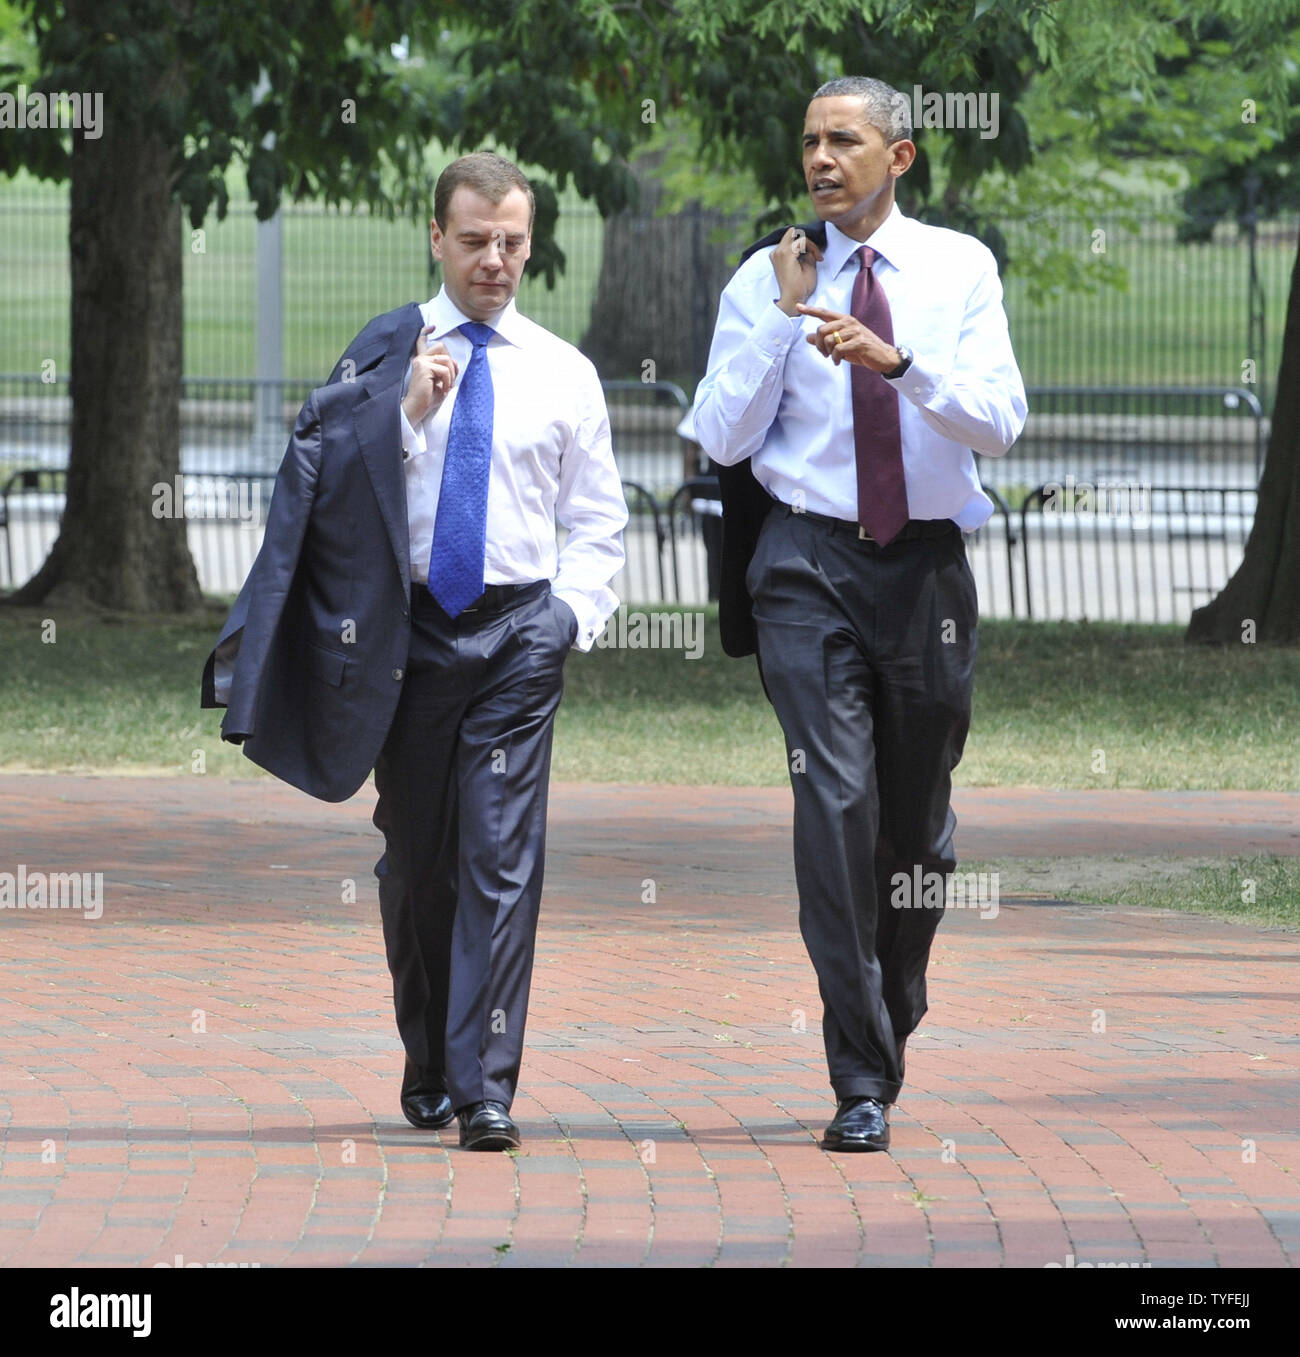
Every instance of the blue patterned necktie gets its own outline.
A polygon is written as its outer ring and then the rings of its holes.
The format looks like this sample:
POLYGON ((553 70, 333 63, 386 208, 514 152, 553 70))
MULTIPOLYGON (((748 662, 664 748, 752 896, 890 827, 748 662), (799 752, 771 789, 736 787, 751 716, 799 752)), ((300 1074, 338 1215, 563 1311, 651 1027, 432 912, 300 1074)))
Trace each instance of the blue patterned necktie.
POLYGON ((455 400, 450 423, 432 544, 428 589, 449 617, 454 618, 483 593, 487 503, 494 415, 494 395, 486 345, 496 332, 490 326, 470 321, 458 327, 473 345, 472 355, 455 400))

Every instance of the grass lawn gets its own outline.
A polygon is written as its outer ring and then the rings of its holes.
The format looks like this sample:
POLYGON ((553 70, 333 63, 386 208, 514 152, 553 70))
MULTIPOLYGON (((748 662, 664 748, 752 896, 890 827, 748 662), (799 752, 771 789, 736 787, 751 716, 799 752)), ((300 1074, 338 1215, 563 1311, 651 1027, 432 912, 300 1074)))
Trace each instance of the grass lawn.
MULTIPOLYGON (((1018 225, 1011 230, 1012 265, 1005 278, 1007 311, 1025 381, 1034 385, 1239 384, 1246 326, 1247 250, 1227 224, 1208 245, 1177 245, 1170 226, 1153 222, 1136 234, 1110 223, 1106 253, 1091 254, 1091 225, 1076 224, 1070 237, 1095 265, 1098 281, 1122 267, 1129 286, 1063 295, 1042 304, 1031 302, 1024 267, 1037 246, 1032 229, 1018 225)), ((321 380, 358 327, 377 312, 432 294, 426 224, 292 204, 283 211, 285 376, 321 380)), ((0 329, 0 373, 36 373, 48 357, 66 374, 68 342, 67 189, 21 174, 0 184, 0 313, 20 321, 0 329)), ((255 374, 255 219, 234 181, 227 220, 208 219, 199 238, 184 234, 185 370, 189 376, 246 378, 255 374)), ((598 279, 603 245, 602 219, 569 188, 562 196, 557 238, 569 262, 554 292, 526 276, 518 298, 523 312, 575 344, 583 337, 598 279)), ((1296 246, 1289 223, 1262 231, 1257 257, 1267 329, 1263 377, 1272 386, 1296 246)))
POLYGON ((1146 855, 1141 857, 1010 859, 960 862, 960 872, 998 873, 999 904, 1013 903, 1015 896, 1104 904, 1115 907, 1141 907, 1206 913, 1248 925, 1293 929, 1300 927, 1300 859, 1259 856, 1236 858, 1182 858, 1146 855))
MULTIPOLYGON (((1224 652, 1183 647, 1179 627, 988 622, 982 625, 973 728, 956 781, 969 785, 1294 790, 1300 788, 1300 652, 1249 646, 1224 652)), ((256 775, 257 770, 219 736, 220 713, 198 709, 200 670, 224 617, 224 606, 203 617, 162 623, 55 614, 54 639, 42 641, 43 610, 0 609, 0 768, 7 770, 89 770, 187 775, 200 752, 208 775, 256 775)), ((566 696, 558 718, 554 770, 556 779, 723 785, 778 785, 786 780, 783 742, 750 660, 734 661, 722 656, 712 611, 706 617, 703 657, 690 661, 678 650, 598 650, 568 660, 566 696)))
MULTIPOLYGON (((373 315, 412 300, 424 300, 438 290, 438 280, 431 275, 427 222, 387 221, 366 211, 328 210, 311 205, 291 205, 283 212, 285 377, 323 380, 352 336, 373 315)), ((54 358, 58 374, 67 373, 69 294, 66 189, 21 175, 0 185, 0 214, 7 226, 0 234, 0 312, 17 321, 0 329, 0 373, 38 373, 45 358, 54 358)), ((248 202, 234 201, 226 220, 208 219, 201 236, 192 238, 186 221, 184 252, 184 347, 186 376, 246 378, 255 375, 256 221, 248 202)), ((570 191, 563 196, 557 238, 568 264, 555 290, 526 275, 517 300, 524 313, 575 344, 586 330, 601 263, 603 228, 598 212, 570 191)))

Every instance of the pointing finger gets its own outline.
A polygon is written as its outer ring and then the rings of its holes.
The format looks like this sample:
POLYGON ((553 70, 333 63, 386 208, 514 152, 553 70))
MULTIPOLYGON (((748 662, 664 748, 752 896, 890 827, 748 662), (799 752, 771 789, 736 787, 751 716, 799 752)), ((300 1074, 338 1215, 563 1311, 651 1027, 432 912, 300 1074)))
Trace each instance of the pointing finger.
POLYGON ((824 321, 847 322, 851 318, 820 307, 810 306, 800 302, 797 306, 797 310, 805 314, 814 316, 824 321))

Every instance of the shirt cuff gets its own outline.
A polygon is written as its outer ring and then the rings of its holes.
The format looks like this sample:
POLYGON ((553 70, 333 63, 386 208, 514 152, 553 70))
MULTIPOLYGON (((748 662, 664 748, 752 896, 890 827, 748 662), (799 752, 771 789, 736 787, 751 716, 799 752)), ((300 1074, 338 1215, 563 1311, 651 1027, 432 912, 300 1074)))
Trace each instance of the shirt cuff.
POLYGON ((912 362, 902 376, 894 379, 885 378, 912 403, 920 407, 927 407, 943 386, 943 379, 926 368, 915 355, 912 362))
POLYGON ((780 357, 787 353, 802 329, 805 317, 801 315, 788 316, 773 299, 771 305, 761 312, 751 331, 751 338, 761 350, 774 358, 780 357))
POLYGON ((408 419, 405 410, 399 403, 402 445, 404 453, 409 456, 423 454, 426 450, 426 443, 423 428, 423 420, 419 429, 413 428, 408 419))
POLYGON ((578 620, 578 629, 572 647, 584 652, 589 652, 604 628, 609 615, 596 606, 588 595, 575 590, 559 589, 552 592, 570 607, 578 620))

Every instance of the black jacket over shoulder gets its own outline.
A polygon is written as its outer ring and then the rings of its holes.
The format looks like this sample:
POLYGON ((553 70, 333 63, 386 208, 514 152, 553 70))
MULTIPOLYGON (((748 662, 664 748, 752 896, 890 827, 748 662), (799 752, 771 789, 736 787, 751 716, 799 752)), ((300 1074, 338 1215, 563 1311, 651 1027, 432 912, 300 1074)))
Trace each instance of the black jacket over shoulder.
MULTIPOLYGON (((722 646, 727 655, 739 658, 757 652, 757 640, 752 601, 745 584, 746 573, 754 552, 763 521, 772 504, 771 496, 754 478, 751 459, 747 458, 732 466, 717 466, 723 520, 722 553, 719 588, 719 623, 722 646)), ((750 245, 743 254, 741 262, 760 249, 773 247, 790 227, 781 227, 750 245)), ((826 243, 825 222, 799 223, 806 236, 824 250, 826 243)))

